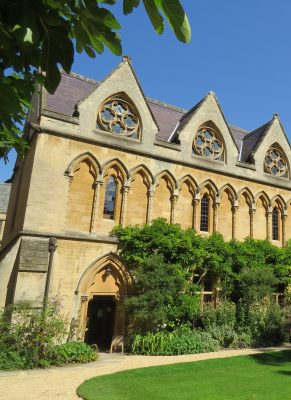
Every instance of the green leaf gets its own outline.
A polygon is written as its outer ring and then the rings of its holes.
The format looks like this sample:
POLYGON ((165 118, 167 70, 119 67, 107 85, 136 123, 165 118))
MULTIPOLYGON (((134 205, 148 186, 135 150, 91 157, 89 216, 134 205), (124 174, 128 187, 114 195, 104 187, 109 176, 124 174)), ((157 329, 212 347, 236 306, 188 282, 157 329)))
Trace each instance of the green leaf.
POLYGON ((101 37, 104 44, 110 49, 112 53, 118 56, 122 54, 122 51, 121 40, 118 34, 114 32, 108 31, 103 33, 100 33, 100 37, 101 37))
POLYGON ((106 4, 113 5, 115 4, 117 0, 97 0, 98 3, 102 3, 106 4))
POLYGON ((96 58, 96 55, 94 51, 90 46, 86 45, 85 44, 84 49, 85 51, 90 58, 96 58))
POLYGON ((81 9, 82 9, 86 8, 86 4, 85 4, 84 0, 75 0, 74 4, 76 8, 81 9))
POLYGON ((113 29, 120 29, 121 27, 120 23, 118 22, 112 13, 104 8, 100 8, 99 11, 99 15, 102 20, 102 21, 104 24, 106 26, 113 29))
POLYGON ((74 58, 74 49, 72 41, 68 37, 68 30, 63 26, 61 27, 54 27, 50 30, 47 31, 47 34, 43 43, 43 62, 42 67, 45 72, 47 72, 46 81, 46 87, 49 92, 53 94, 61 79, 57 64, 61 64, 65 71, 69 74, 74 58))
POLYGON ((140 0, 124 0, 123 3, 123 12, 125 15, 130 14, 133 10, 133 8, 137 8, 139 6, 140 0))
POLYGON ((107 10, 104 8, 99 8, 95 6, 93 7, 88 7, 84 10, 82 12, 82 16, 89 20, 91 20, 99 24, 101 26, 99 27, 105 26, 114 29, 119 29, 122 27, 121 26, 112 13, 107 10))
POLYGON ((158 8, 162 10, 166 17, 168 21, 178 40, 187 43, 191 40, 191 29, 189 24, 188 19, 183 8, 178 0, 154 0, 158 8))
POLYGON ((46 75, 45 86, 49 93, 52 94, 54 93, 59 84, 61 80, 61 74, 58 67, 57 68, 57 64, 49 63, 47 67, 46 75))
POLYGON ((147 13, 150 18, 150 19, 155 30, 158 34, 162 34, 164 30, 164 21, 161 15, 160 14, 158 9, 155 3, 151 0, 143 0, 144 5, 147 13))
POLYGON ((8 125, 8 122, 11 114, 15 112, 19 112, 22 110, 20 100, 17 93, 16 89, 14 88, 13 81, 6 80, 6 82, 0 81, 0 95, 1 113, 1 117, 5 124, 8 125))
POLYGON ((86 43, 91 45, 95 51, 96 50, 99 54, 103 53, 104 49, 101 39, 99 36, 99 32, 97 28, 94 24, 89 21, 87 21, 83 23, 84 28, 86 31, 88 35, 90 43, 86 43))

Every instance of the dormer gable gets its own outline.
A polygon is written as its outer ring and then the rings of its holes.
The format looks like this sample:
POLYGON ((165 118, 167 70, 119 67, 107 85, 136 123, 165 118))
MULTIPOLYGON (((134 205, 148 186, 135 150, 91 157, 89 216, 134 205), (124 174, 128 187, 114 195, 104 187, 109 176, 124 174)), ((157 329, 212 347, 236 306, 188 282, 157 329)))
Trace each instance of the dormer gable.
POLYGON ((184 152, 191 153, 195 159, 207 159, 207 161, 219 161, 225 163, 235 164, 238 158, 238 150, 231 132, 214 92, 209 92, 209 94, 205 97, 182 117, 177 127, 176 132, 172 137, 172 141, 177 134, 184 152))
POLYGON ((148 145, 153 145, 158 128, 157 124, 144 96, 143 92, 128 58, 124 58, 122 62, 105 78, 93 92, 79 102, 78 106, 80 129, 83 132, 99 140, 109 140, 119 144, 122 139, 132 139, 148 145))
POLYGON ((279 118, 277 114, 274 114, 273 119, 266 124, 245 136, 244 140, 245 154, 245 158, 248 151, 249 155, 246 160, 255 164, 258 171, 273 179, 281 178, 290 179, 290 145, 279 118), (246 148, 248 146, 248 150, 246 148))

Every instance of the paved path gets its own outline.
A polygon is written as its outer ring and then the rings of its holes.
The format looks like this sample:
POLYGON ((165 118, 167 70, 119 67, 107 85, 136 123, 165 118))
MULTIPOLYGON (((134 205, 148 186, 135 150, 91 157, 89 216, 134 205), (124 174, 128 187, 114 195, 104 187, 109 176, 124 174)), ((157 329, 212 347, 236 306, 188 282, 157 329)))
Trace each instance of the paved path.
POLYGON ((92 363, 74 366, 60 367, 56 367, 43 370, 14 371, 10 372, 0 372, 0 400, 81 400, 76 394, 76 388, 85 380, 95 376, 108 374, 119 371, 137 368, 177 363, 182 362, 190 362, 214 358, 222 358, 260 353, 273 350, 275 351, 291 349, 291 345, 286 345, 281 347, 264 349, 225 350, 220 352, 178 356, 139 356, 115 354, 109 355, 110 354, 101 353, 98 360, 92 363))

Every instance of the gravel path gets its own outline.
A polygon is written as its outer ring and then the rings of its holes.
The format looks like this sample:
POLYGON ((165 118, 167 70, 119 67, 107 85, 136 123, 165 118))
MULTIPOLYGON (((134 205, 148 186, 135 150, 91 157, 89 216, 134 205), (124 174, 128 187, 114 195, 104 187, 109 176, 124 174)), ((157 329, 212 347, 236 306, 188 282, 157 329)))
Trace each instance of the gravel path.
POLYGON ((276 351, 291 349, 291 345, 286 345, 281 347, 258 349, 228 350, 212 353, 208 353, 192 355, 174 356, 139 356, 116 354, 111 355, 102 353, 97 361, 87 364, 74 366, 50 368, 45 370, 17 371, 9 372, 0 371, 0 399, 8 400, 81 400, 76 394, 76 388, 85 380, 95 376, 108 374, 119 371, 137 368, 177 363, 182 362, 192 362, 202 360, 237 356, 255 354, 273 350, 276 351))

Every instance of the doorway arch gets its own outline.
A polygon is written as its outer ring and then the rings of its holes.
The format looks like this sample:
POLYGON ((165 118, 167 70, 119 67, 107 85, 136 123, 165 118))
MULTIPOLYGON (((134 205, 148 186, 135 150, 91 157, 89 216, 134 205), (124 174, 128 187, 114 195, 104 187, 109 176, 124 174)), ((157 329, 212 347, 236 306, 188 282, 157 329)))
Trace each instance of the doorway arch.
POLYGON ((79 296, 80 302, 79 312, 80 324, 80 333, 81 339, 91 344, 96 344, 100 350, 108 350, 113 336, 117 336, 124 335, 125 323, 125 317, 123 307, 123 303, 124 299, 130 292, 132 281, 131 275, 127 269, 121 262, 117 254, 113 253, 109 253, 97 259, 86 268, 80 279, 76 289, 75 294, 79 296))

